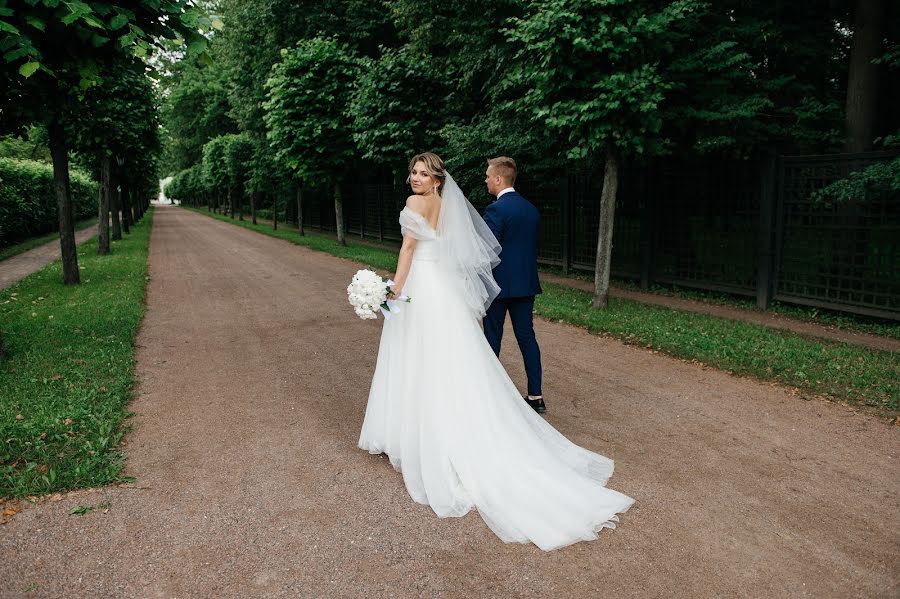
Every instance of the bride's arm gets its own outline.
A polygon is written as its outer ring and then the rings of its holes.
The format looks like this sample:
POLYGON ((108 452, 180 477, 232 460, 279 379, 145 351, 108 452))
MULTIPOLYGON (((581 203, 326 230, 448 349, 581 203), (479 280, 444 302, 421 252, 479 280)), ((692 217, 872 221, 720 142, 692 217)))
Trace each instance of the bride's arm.
MULTIPOLYGON (((413 254, 417 241, 415 237, 409 233, 403 236, 402 245, 398 257, 398 261, 395 275, 393 279, 395 283, 392 289, 395 296, 400 296, 410 270, 413 254)), ((412 210, 418 212, 419 205, 421 201, 420 197, 416 195, 412 195, 407 198, 406 206, 412 210)))
POLYGON ((417 240, 410 235, 403 236, 403 242, 398 257, 396 273, 393 279, 395 283, 392 289, 396 296, 400 296, 409 272, 415 247, 417 240))

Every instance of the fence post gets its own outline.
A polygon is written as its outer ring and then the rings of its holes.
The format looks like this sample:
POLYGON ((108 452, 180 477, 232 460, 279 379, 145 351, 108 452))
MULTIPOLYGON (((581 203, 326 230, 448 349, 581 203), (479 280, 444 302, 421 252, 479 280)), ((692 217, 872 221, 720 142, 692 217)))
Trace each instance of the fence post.
POLYGON ((561 217, 562 225, 563 229, 562 234, 562 245, 561 250, 562 270, 564 275, 568 275, 570 271, 571 261, 571 254, 570 249, 572 236, 571 215, 571 184, 571 175, 564 178, 560 187, 561 217))
POLYGON ((760 205, 758 239, 756 295, 757 305, 760 309, 766 310, 771 302, 774 284, 773 275, 774 249, 775 237, 774 233, 777 183, 776 178, 778 156, 770 150, 763 159, 760 180, 760 205))
POLYGON ((645 183, 641 188, 643 199, 640 220, 640 276, 639 285, 642 290, 648 290, 652 282, 653 246, 654 226, 654 214, 653 210, 655 187, 652 182, 657 180, 659 173, 654 171, 653 176, 643 178, 645 183))
POLYGON ((377 189, 377 204, 378 226, 379 243, 384 241, 384 207, 385 195, 383 186, 379 185, 377 189))
POLYGON ((366 185, 358 183, 354 186, 361 200, 360 231, 360 237, 362 240, 365 236, 367 223, 367 213, 368 195, 366 192, 366 185))

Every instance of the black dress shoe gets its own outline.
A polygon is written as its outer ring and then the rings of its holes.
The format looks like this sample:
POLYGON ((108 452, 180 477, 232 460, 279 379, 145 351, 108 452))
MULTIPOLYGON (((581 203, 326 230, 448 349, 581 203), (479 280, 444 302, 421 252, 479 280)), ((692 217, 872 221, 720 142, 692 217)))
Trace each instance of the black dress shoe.
POLYGON ((537 413, 541 414, 546 411, 546 407, 543 398, 532 400, 525 396, 523 398, 529 406, 533 408, 537 413))

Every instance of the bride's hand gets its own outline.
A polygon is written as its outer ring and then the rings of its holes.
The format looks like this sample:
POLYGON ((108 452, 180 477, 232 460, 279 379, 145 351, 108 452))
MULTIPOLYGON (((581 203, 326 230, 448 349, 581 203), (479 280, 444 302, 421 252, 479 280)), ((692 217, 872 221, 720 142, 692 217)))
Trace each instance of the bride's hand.
POLYGON ((400 297, 402 292, 402 289, 398 288, 395 284, 395 286, 391 286, 389 289, 389 298, 387 299, 395 299, 400 297))

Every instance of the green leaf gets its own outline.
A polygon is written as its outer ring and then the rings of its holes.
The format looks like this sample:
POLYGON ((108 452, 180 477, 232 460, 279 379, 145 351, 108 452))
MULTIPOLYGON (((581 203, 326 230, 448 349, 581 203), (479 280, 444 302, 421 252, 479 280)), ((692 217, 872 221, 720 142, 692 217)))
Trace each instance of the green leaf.
POLYGON ((4 21, 0 21, 0 31, 5 31, 12 34, 19 35, 20 31, 14 26, 4 21))
POLYGON ((39 68, 41 66, 39 62, 34 61, 30 61, 22 65, 19 69, 19 73, 23 76, 27 78, 36 72, 39 68))
POLYGON ((128 22, 128 17, 123 14, 118 14, 112 18, 109 23, 109 29, 114 31, 119 29, 125 26, 128 22))
POLYGON ((197 58, 200 63, 206 66, 214 66, 215 62, 208 52, 205 51, 199 54, 197 58))
POLYGON ((87 16, 82 17, 82 20, 89 25, 96 28, 105 29, 102 23, 95 18, 91 16, 87 16))
POLYGON ((91 506, 75 505, 69 512, 70 515, 83 515, 91 512, 94 508, 91 506))
POLYGON ((193 41, 188 45, 188 55, 199 55, 205 51, 209 42, 201 36, 193 41))
POLYGON ((43 20, 33 16, 26 17, 26 22, 33 27, 41 31, 45 31, 46 27, 46 24, 43 20))
POLYGON ((6 61, 7 62, 13 62, 29 54, 30 50, 29 48, 23 48, 21 47, 14 50, 11 50, 3 55, 6 61))

